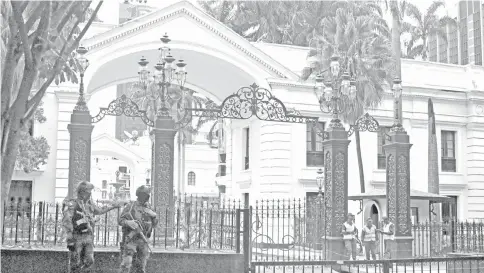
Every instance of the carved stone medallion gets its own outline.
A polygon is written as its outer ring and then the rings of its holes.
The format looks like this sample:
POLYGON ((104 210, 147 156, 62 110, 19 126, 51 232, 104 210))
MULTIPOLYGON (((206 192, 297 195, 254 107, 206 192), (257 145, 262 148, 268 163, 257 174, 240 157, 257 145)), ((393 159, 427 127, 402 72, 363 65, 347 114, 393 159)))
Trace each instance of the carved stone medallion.
POLYGON ((169 206, 169 198, 171 190, 171 174, 172 176, 171 169, 171 152, 172 148, 166 143, 163 143, 159 148, 159 152, 157 157, 158 166, 159 170, 157 170, 157 178, 159 185, 158 191, 155 196, 158 205, 169 206))
POLYGON ((345 197, 345 167, 344 152, 338 152, 335 159, 335 171, 334 186, 335 188, 334 193, 335 197, 334 201, 335 205, 334 212, 335 222, 338 224, 342 224, 345 220, 345 202, 347 201, 345 197))
POLYGON ((388 209, 387 207, 389 220, 393 223, 395 223, 396 217, 396 200, 397 196, 396 191, 396 172, 395 159, 393 155, 388 155, 387 160, 387 191, 388 209))
POLYGON ((408 233, 408 225, 407 221, 408 215, 408 199, 409 197, 407 192, 408 188, 407 161, 407 157, 404 155, 400 155, 398 158, 398 165, 397 169, 398 173, 398 227, 402 235, 408 233))
POLYGON ((87 164, 88 156, 87 154, 88 144, 86 140, 80 137, 76 139, 74 144, 73 159, 74 164, 73 169, 74 174, 73 179, 73 185, 75 190, 78 184, 83 181, 87 179, 87 164))
POLYGON ((332 163, 331 152, 327 151, 325 155, 324 165, 325 175, 325 187, 324 191, 326 208, 326 215, 325 219, 326 223, 326 235, 331 236, 332 224, 331 226, 332 220, 332 215, 333 211, 332 206, 333 195, 332 186, 332 163))

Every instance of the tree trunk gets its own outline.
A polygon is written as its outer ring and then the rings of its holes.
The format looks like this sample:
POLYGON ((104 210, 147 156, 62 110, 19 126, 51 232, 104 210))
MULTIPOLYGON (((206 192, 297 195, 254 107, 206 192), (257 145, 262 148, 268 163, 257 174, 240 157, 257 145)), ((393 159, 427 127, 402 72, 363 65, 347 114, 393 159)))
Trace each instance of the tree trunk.
POLYGON ((178 177, 177 188, 179 200, 181 200, 183 192, 182 187, 182 159, 181 161, 182 153, 182 138, 181 136, 182 134, 180 130, 178 133, 178 139, 177 148, 178 156, 177 160, 178 170, 178 177))
POLYGON ((9 121, 5 124, 7 128, 2 128, 9 131, 6 135, 7 139, 4 155, 2 153, 1 162, 1 172, 2 194, 2 202, 7 200, 11 183, 11 179, 13 175, 16 160, 18 151, 18 147, 20 142, 20 136, 21 118, 23 111, 26 107, 19 107, 15 111, 10 117, 9 121))
POLYGON ((398 76, 401 80, 401 48, 400 35, 401 37, 400 25, 398 7, 398 1, 392 1, 391 5, 394 5, 394 9, 392 11, 392 50, 394 55, 395 61, 396 76, 398 76))
POLYGON ((363 164, 361 152, 361 149, 360 134, 358 130, 355 130, 355 137, 357 154, 358 164, 360 181, 360 185, 361 193, 365 193, 365 182, 363 164))
POLYGON ((182 191, 183 195, 186 191, 185 190, 186 183, 185 182, 185 161, 186 143, 184 142, 183 141, 181 149, 182 148, 181 164, 182 168, 181 169, 181 179, 182 191))
MULTIPOLYGON (((401 43, 400 39, 401 35, 400 23, 398 5, 398 1, 391 1, 392 7, 392 50, 394 55, 395 61, 395 76, 399 77, 403 81, 401 73, 401 43)), ((398 103, 397 108, 398 120, 400 124, 403 123, 402 114, 402 98, 398 103)))

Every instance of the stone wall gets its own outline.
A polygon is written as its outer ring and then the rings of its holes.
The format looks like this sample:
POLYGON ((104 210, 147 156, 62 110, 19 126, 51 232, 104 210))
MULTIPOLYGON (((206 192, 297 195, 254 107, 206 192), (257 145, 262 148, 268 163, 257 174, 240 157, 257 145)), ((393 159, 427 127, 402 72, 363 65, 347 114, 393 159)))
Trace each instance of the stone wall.
MULTIPOLYGON (((243 273, 243 254, 215 253, 185 252, 154 252, 150 257, 147 266, 147 273, 158 272, 199 273, 243 273)), ((44 249, 40 250, 1 249, 1 272, 6 273, 14 273, 18 272, 27 273, 47 272, 52 273, 63 273, 67 272, 67 268, 68 250, 48 250, 44 249)), ((106 250, 100 250, 95 252, 95 267, 93 273, 115 273, 119 267, 120 255, 118 251, 106 250)))

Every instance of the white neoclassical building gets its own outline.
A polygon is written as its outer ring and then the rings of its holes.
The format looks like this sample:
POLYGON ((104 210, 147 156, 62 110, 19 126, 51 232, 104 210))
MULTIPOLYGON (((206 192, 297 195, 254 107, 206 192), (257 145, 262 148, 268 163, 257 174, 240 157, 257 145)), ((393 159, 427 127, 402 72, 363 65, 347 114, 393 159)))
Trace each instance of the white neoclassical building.
MULTIPOLYGON (((85 81, 89 100, 88 105, 92 116, 116 98, 116 87, 137 80, 137 61, 144 56, 155 65, 161 36, 166 33, 170 34, 172 52, 175 57, 184 59, 187 64, 187 87, 219 103, 242 87, 255 83, 268 89, 288 107, 297 109, 304 115, 319 117, 321 123, 328 123, 330 116, 321 112, 313 91, 314 84, 300 81, 299 76, 306 63, 307 48, 273 44, 251 43, 189 2, 180 1, 122 24, 94 23, 83 44, 89 51, 87 57, 91 64, 86 73, 85 81)), ((470 65, 461 66, 402 59, 403 101, 404 126, 410 136, 411 147, 411 189, 427 192, 428 131, 427 100, 432 98, 436 115, 440 176, 440 194, 454 198, 457 202, 456 214, 460 219, 484 217, 484 67, 470 65)), ((187 145, 184 179, 174 182, 185 192, 218 196, 217 185, 225 185, 225 196, 249 200, 251 204, 262 198, 301 198, 318 191, 315 172, 323 165, 318 159, 322 147, 321 140, 304 124, 266 122, 254 118, 246 120, 224 120, 226 169, 223 176, 218 169, 218 152, 207 145, 187 145), (196 173, 196 186, 191 188, 188 184, 189 171, 196 173)), ((35 125, 35 134, 45 136, 52 147, 48 163, 36 172, 28 174, 16 172, 13 179, 19 182, 12 194, 24 194, 34 200, 60 200, 67 195, 69 151, 69 134, 67 126, 78 95, 77 85, 51 86, 44 99, 45 114, 48 118, 47 123, 35 125)), ((146 182, 146 167, 150 165, 149 139, 141 139, 138 146, 116 140, 116 117, 107 117, 94 126, 92 156, 99 159, 114 158, 119 162, 109 162, 106 173, 91 171, 91 179, 103 191, 102 181, 116 180, 113 173, 123 167, 130 170, 132 189, 146 182)), ((385 137, 378 133, 362 132, 361 137, 365 179, 367 191, 385 189, 385 167, 381 157, 385 137)), ((377 109, 370 109, 369 113, 384 127, 392 125, 393 105, 392 96, 389 91, 377 109)), ((349 195, 360 193, 359 178, 354 136, 349 147, 349 195)), ((384 204, 375 202, 362 209, 367 212, 373 204, 384 212, 384 204)), ((351 202, 350 211, 359 212, 358 202, 351 202)), ((107 3, 103 10, 115 7, 107 3)), ((91 168, 97 168, 94 158, 91 168)))

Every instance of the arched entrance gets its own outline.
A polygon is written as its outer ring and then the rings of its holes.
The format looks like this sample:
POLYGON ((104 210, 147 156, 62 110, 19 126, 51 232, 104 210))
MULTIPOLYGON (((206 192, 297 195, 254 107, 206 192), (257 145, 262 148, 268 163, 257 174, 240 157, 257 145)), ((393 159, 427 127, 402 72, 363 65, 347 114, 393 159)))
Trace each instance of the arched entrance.
POLYGON ((368 200, 370 201, 366 201, 365 200, 366 204, 364 204, 363 215, 364 219, 363 220, 363 224, 366 223, 367 218, 371 218, 374 225, 378 228, 379 228, 380 223, 382 215, 383 217, 380 207, 378 203, 372 200, 368 200))
POLYGON ((373 204, 370 208, 370 217, 372 220, 374 224, 378 229, 379 227, 379 220, 380 218, 379 211, 375 204, 373 204))

